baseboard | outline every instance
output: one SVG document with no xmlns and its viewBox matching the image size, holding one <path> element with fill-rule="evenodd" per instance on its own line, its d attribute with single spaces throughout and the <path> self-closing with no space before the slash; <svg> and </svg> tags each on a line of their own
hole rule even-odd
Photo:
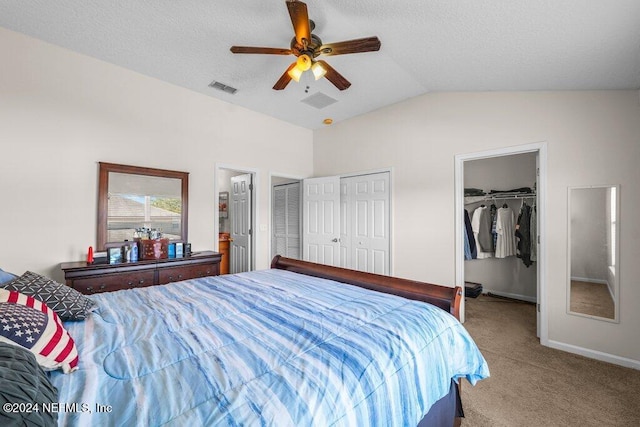
<svg viewBox="0 0 640 427">
<path fill-rule="evenodd" d="M 529 296 L 512 293 L 497 291 L 492 290 L 488 289 L 483 289 L 483 293 L 487 294 L 490 293 L 495 295 L 504 297 L 512 299 L 514 299 L 535 303 L 536 303 L 538 298 Z"/>
<path fill-rule="evenodd" d="M 590 358 L 638 370 L 640 370 L 640 361 L 610 354 L 573 345 L 552 340 L 548 340 L 547 345 L 552 348 L 576 354 Z"/>
<path fill-rule="evenodd" d="M 584 278 L 582 277 L 571 277 L 571 281 L 576 281 L 589 283 L 602 284 L 608 284 L 607 280 L 603 279 Z"/>
</svg>

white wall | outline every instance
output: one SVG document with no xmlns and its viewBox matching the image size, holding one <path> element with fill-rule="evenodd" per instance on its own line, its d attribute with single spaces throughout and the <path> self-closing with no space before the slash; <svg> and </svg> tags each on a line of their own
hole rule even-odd
<svg viewBox="0 0 640 427">
<path fill-rule="evenodd" d="M 0 28 L 0 150 L 0 218 L 2 242 L 0 249 L 0 268 L 19 274 L 29 269 L 62 281 L 60 262 L 83 260 L 89 246 L 96 243 L 97 199 L 97 177 L 99 161 L 185 171 L 190 173 L 189 210 L 189 238 L 194 251 L 214 248 L 217 201 L 214 193 L 215 163 L 239 164 L 259 171 L 258 206 L 259 223 L 269 224 L 269 174 L 273 171 L 298 176 L 312 175 L 312 132 L 254 112 L 199 94 Z M 257 234 L 257 268 L 267 268 L 270 262 L 269 231 Z"/>
<path fill-rule="evenodd" d="M 546 304 L 549 325 L 548 338 L 552 341 L 608 354 L 640 365 L 640 343 L 637 333 L 640 322 L 640 288 L 638 280 L 640 274 L 640 222 L 636 218 L 640 205 L 640 169 L 637 165 L 640 158 L 640 105 L 637 91 L 577 91 L 573 92 L 443 93 L 427 94 L 314 132 L 314 173 L 319 176 L 362 170 L 393 167 L 393 258 L 395 275 L 453 286 L 455 282 L 455 218 L 454 155 L 546 141 L 547 145 L 548 170 L 547 207 L 547 293 Z M 568 266 L 567 253 L 567 187 L 603 184 L 620 184 L 621 221 L 620 264 L 620 324 L 605 322 L 566 314 Z"/>
</svg>

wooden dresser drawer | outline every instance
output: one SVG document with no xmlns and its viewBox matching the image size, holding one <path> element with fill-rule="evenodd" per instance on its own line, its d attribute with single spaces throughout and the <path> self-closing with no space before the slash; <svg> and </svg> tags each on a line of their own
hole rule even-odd
<svg viewBox="0 0 640 427">
<path fill-rule="evenodd" d="M 159 284 L 165 284 L 174 282 L 184 280 L 209 276 L 217 275 L 218 269 L 218 264 L 208 264 L 199 264 L 187 265 L 179 267 L 164 268 L 159 270 Z"/>
<path fill-rule="evenodd" d="M 75 279 L 73 282 L 73 288 L 84 294 L 90 294 L 102 292 L 107 292 L 138 287 L 150 286 L 154 284 L 154 270 L 148 270 L 146 271 L 137 271 L 129 273 L 117 273 L 106 275 Z"/>
</svg>

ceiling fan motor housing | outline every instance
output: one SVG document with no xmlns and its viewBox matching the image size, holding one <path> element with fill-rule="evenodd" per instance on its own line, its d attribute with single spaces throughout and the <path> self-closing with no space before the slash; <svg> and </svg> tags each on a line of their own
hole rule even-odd
<svg viewBox="0 0 640 427">
<path fill-rule="evenodd" d="M 311 57 L 314 58 L 318 56 L 323 52 L 318 49 L 323 45 L 322 40 L 317 36 L 311 33 L 311 41 L 307 44 L 306 48 L 298 43 L 294 36 L 291 41 L 290 46 L 292 52 L 295 56 L 299 56 L 303 54 L 307 54 Z"/>
</svg>

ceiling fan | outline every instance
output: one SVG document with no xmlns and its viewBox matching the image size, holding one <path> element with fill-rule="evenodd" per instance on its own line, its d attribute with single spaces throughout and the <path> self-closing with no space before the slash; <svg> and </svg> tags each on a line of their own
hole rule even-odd
<svg viewBox="0 0 640 427">
<path fill-rule="evenodd" d="M 345 90 L 352 84 L 325 61 L 316 58 L 321 55 L 329 56 L 374 51 L 379 51 L 381 43 L 376 36 L 334 43 L 324 44 L 319 37 L 312 33 L 315 27 L 314 21 L 308 19 L 307 5 L 301 1 L 293 0 L 286 1 L 289 14 L 294 28 L 295 36 L 292 40 L 289 49 L 282 48 L 236 46 L 229 48 L 233 54 L 252 54 L 295 55 L 298 59 L 290 65 L 273 87 L 274 90 L 283 90 L 292 79 L 298 82 L 303 72 L 311 69 L 316 80 L 324 76 L 340 90 Z"/>
</svg>

